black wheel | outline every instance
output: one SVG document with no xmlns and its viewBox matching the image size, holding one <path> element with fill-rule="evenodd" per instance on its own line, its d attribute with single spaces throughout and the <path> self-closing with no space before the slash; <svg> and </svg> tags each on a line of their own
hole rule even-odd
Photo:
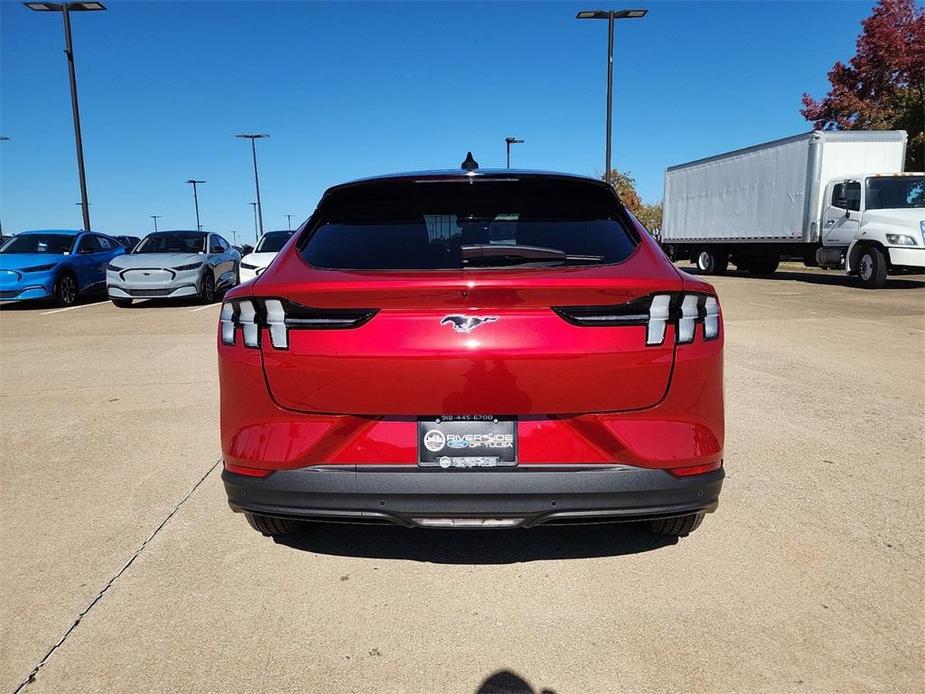
<svg viewBox="0 0 925 694">
<path fill-rule="evenodd" d="M 112 303 L 117 307 L 122 308 L 126 308 L 131 307 L 133 303 L 133 299 L 127 298 L 116 298 L 110 297 Z"/>
<path fill-rule="evenodd" d="M 747 265 L 748 271 L 752 274 L 764 275 L 773 274 L 777 269 L 779 265 L 779 257 L 755 259 L 749 261 Z"/>
<path fill-rule="evenodd" d="M 269 537 L 291 535 L 304 530 L 307 524 L 303 522 L 287 519 L 276 518 L 248 513 L 244 513 L 246 519 L 250 526 L 265 536 Z"/>
<path fill-rule="evenodd" d="M 75 276 L 69 272 L 63 272 L 56 280 L 53 291 L 53 296 L 55 303 L 59 306 L 71 306 L 75 304 L 78 296 L 78 286 Z"/>
<path fill-rule="evenodd" d="M 648 526 L 648 530 L 653 533 L 659 535 L 681 537 L 685 536 L 697 529 L 700 525 L 704 517 L 704 512 L 681 517 L 655 520 L 650 522 Z"/>
<path fill-rule="evenodd" d="M 200 300 L 204 303 L 212 303 L 215 299 L 215 281 L 214 274 L 211 268 L 207 266 L 204 272 L 201 282 L 200 295 L 199 294 Z"/>
<path fill-rule="evenodd" d="M 862 248 L 857 263 L 858 275 L 860 282 L 865 288 L 874 289 L 883 287 L 886 282 L 887 276 L 887 264 L 883 254 L 879 248 L 872 246 Z"/>
<path fill-rule="evenodd" d="M 696 257 L 696 265 L 699 271 L 706 274 L 721 274 L 725 273 L 728 267 L 729 259 L 728 253 L 709 248 L 704 248 L 699 251 Z"/>
</svg>

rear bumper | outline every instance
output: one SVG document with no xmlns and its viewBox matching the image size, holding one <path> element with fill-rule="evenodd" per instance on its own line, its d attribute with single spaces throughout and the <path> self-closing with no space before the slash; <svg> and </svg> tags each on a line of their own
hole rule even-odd
<svg viewBox="0 0 925 694">
<path fill-rule="evenodd" d="M 265 478 L 255 478 L 223 471 L 222 477 L 232 510 L 277 517 L 347 522 L 389 522 L 407 526 L 456 527 L 528 527 L 546 523 L 625 522 L 672 517 L 715 510 L 724 476 L 723 469 L 690 477 L 676 477 L 663 470 L 638 468 L 624 465 L 536 465 L 493 471 L 424 470 L 414 466 L 338 465 L 279 471 Z"/>
</svg>

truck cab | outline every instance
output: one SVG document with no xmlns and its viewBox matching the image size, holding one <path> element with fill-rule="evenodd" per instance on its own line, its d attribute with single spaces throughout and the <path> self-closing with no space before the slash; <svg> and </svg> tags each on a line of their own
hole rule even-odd
<svg viewBox="0 0 925 694">
<path fill-rule="evenodd" d="M 821 267 L 838 269 L 843 265 L 847 273 L 857 275 L 862 284 L 871 288 L 879 288 L 885 283 L 888 272 L 925 270 L 925 173 L 892 173 L 888 174 L 863 174 L 839 177 L 826 185 L 820 225 L 821 246 L 816 250 L 816 260 Z"/>
</svg>

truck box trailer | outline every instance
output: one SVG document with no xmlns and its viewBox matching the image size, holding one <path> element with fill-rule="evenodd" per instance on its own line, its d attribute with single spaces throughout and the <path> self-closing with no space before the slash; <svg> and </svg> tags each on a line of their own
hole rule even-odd
<svg viewBox="0 0 925 694">
<path fill-rule="evenodd" d="M 868 286 L 883 285 L 887 271 L 925 267 L 925 193 L 922 174 L 902 174 L 907 138 L 906 131 L 814 131 L 671 167 L 666 170 L 661 241 L 673 257 L 694 259 L 702 272 L 724 272 L 729 262 L 756 273 L 774 272 L 782 255 L 799 256 L 809 265 L 844 267 Z"/>
</svg>

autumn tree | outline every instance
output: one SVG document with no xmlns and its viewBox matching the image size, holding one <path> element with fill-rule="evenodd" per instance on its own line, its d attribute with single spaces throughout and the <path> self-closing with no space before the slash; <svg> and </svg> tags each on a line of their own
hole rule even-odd
<svg viewBox="0 0 925 694">
<path fill-rule="evenodd" d="M 640 210 L 636 215 L 640 222 L 651 232 L 660 232 L 662 225 L 662 202 L 651 204 L 644 204 Z"/>
<path fill-rule="evenodd" d="M 857 41 L 856 55 L 846 64 L 837 61 L 828 74 L 831 90 L 821 101 L 817 101 L 808 94 L 803 93 L 801 114 L 819 129 L 833 130 L 894 129 L 906 130 L 909 136 L 905 170 L 920 171 L 925 167 L 925 136 L 922 131 L 925 120 L 925 11 L 915 5 L 915 0 L 880 0 L 870 16 L 862 22 L 862 31 Z"/>
<path fill-rule="evenodd" d="M 644 226 L 651 232 L 655 232 L 661 229 L 662 203 L 650 204 L 644 204 L 635 187 L 635 181 L 629 172 L 622 172 L 615 170 L 611 170 L 609 183 L 613 187 L 624 206 L 637 217 Z M 607 180 L 603 175 L 601 180 Z"/>
<path fill-rule="evenodd" d="M 610 180 L 603 176 L 601 180 L 606 180 L 615 190 L 620 200 L 627 209 L 636 214 L 643 204 L 641 198 L 635 189 L 635 180 L 630 176 L 629 172 L 621 172 L 613 169 L 609 172 Z"/>
</svg>

